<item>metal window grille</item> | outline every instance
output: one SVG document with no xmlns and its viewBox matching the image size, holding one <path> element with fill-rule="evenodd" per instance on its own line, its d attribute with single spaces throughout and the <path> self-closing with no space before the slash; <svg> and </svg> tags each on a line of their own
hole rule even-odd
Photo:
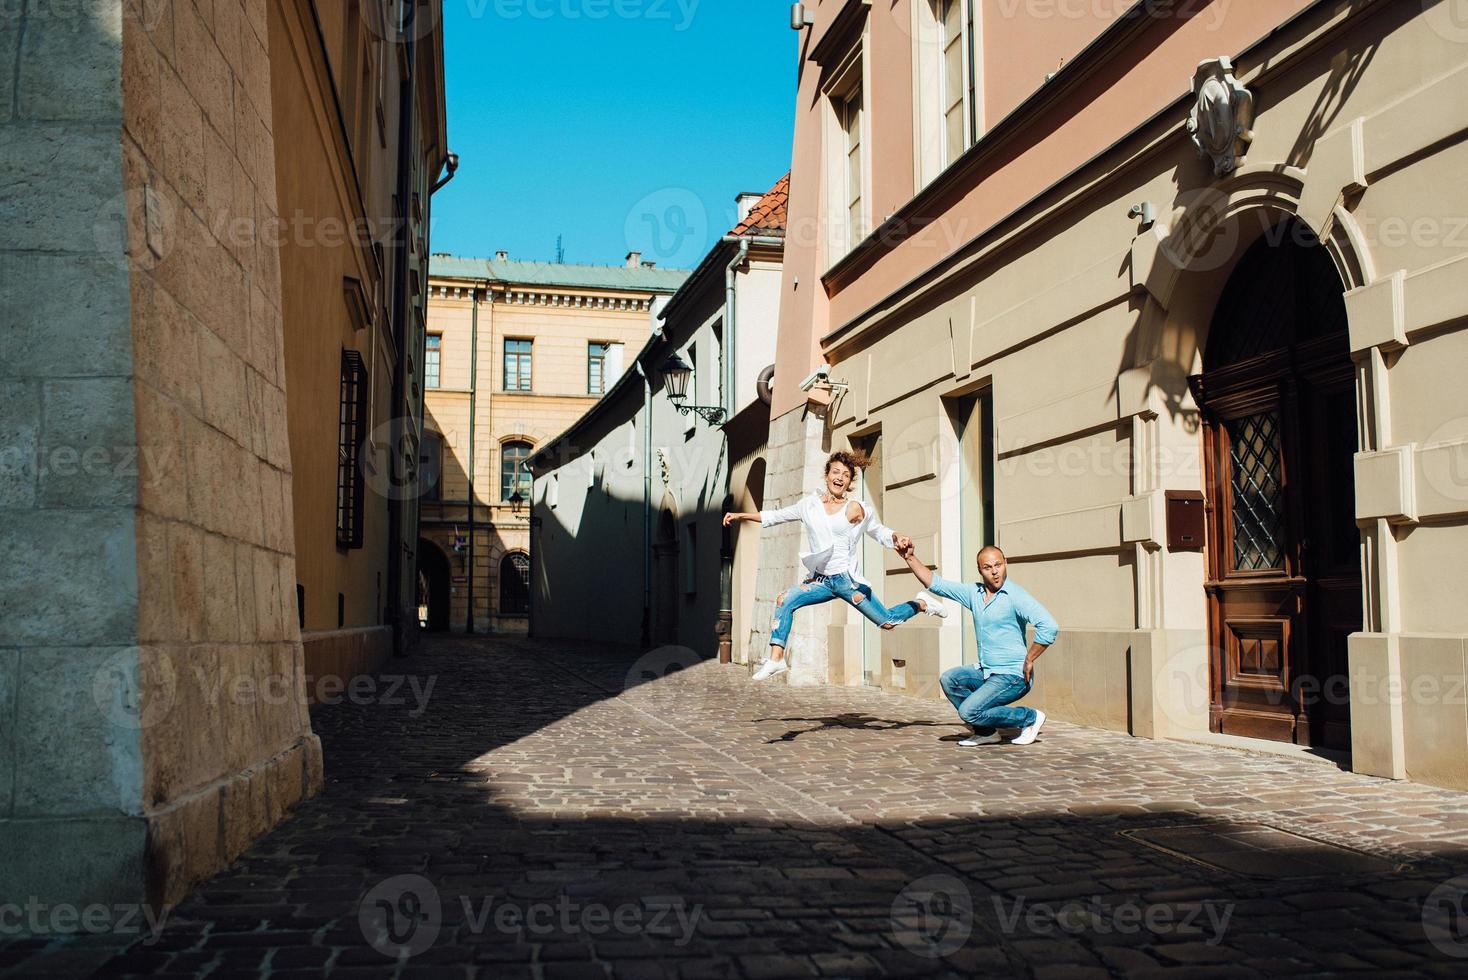
<svg viewBox="0 0 1468 980">
<path fill-rule="evenodd" d="M 1243 572 L 1283 567 L 1285 540 L 1284 499 L 1280 474 L 1280 432 L 1278 414 L 1266 411 L 1229 422 L 1233 526 L 1234 568 Z"/>
<path fill-rule="evenodd" d="M 337 511 L 337 542 L 339 547 L 358 548 L 363 546 L 365 480 L 360 463 L 360 455 L 367 417 L 368 375 L 361 354 L 354 350 L 342 349 L 339 415 L 339 457 Z"/>
</svg>

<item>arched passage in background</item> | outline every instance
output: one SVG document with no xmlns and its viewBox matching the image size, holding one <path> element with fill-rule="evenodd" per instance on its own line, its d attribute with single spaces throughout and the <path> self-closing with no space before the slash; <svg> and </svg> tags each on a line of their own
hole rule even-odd
<svg viewBox="0 0 1468 980">
<path fill-rule="evenodd" d="M 1203 373 L 1190 379 L 1202 414 L 1209 519 L 1207 578 L 1210 642 L 1210 728 L 1215 731 L 1341 749 L 1350 746 L 1346 638 L 1362 626 L 1360 536 L 1354 518 L 1353 455 L 1357 447 L 1356 393 L 1341 280 L 1330 255 L 1302 223 L 1289 218 L 1265 232 L 1239 259 L 1215 308 L 1203 357 Z"/>
<path fill-rule="evenodd" d="M 522 551 L 511 551 L 503 556 L 500 563 L 499 574 L 500 595 L 499 600 L 499 614 L 503 616 L 528 616 L 530 611 L 530 591 L 529 587 L 531 565 L 530 556 Z"/>
<path fill-rule="evenodd" d="M 451 573 L 449 560 L 440 548 L 429 540 L 419 538 L 417 550 L 418 580 L 418 602 L 421 628 L 430 631 L 448 631 L 450 623 L 451 585 Z"/>
</svg>

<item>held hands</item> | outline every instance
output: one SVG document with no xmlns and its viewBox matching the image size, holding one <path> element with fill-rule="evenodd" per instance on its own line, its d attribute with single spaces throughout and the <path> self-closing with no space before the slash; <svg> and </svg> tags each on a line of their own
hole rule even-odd
<svg viewBox="0 0 1468 980">
<path fill-rule="evenodd" d="M 909 554 L 915 551 L 915 547 L 912 540 L 909 536 L 901 535 L 895 535 L 893 541 L 893 545 L 898 554 L 905 558 L 909 557 Z"/>
</svg>

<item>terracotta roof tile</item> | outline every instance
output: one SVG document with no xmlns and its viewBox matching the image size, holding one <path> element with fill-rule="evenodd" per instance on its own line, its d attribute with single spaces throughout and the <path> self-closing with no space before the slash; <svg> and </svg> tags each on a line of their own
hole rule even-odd
<svg viewBox="0 0 1468 980">
<path fill-rule="evenodd" d="M 731 230 L 730 235 L 783 235 L 787 226 L 787 212 L 790 176 L 788 171 L 761 199 L 751 210 L 746 218 Z"/>
</svg>

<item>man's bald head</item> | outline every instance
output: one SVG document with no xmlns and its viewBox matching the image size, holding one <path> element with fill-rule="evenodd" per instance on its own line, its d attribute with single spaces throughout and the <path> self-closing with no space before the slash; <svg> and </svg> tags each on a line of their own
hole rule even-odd
<svg viewBox="0 0 1468 980">
<path fill-rule="evenodd" d="M 1002 550 L 990 544 L 981 549 L 977 556 L 977 564 L 981 579 L 990 591 L 996 591 L 1002 587 L 1007 578 L 1007 560 Z"/>
</svg>

